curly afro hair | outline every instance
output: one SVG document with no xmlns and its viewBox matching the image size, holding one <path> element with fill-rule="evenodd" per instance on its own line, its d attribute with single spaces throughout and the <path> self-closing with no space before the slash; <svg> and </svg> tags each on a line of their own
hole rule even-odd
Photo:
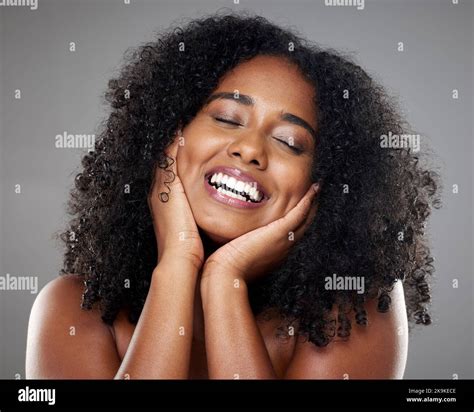
<svg viewBox="0 0 474 412">
<path fill-rule="evenodd" d="M 62 274 L 71 273 L 81 277 L 85 284 L 82 307 L 89 310 L 98 302 L 104 323 L 112 324 L 121 308 L 127 308 L 130 322 L 137 322 L 144 304 L 157 258 L 157 248 L 147 199 L 154 167 L 168 168 L 171 160 L 164 153 L 180 125 L 186 126 L 203 106 L 223 75 L 240 63 L 259 55 L 279 56 L 293 62 L 315 87 L 318 122 L 318 132 L 312 172 L 313 181 L 322 181 L 317 217 L 300 242 L 295 244 L 283 264 L 250 288 L 249 297 L 254 314 L 264 313 L 268 309 L 276 309 L 287 326 L 297 321 L 299 334 L 318 346 L 326 346 L 335 336 L 348 339 L 353 319 L 362 326 L 368 321 L 364 303 L 367 299 L 378 298 L 378 312 L 390 310 L 390 291 L 397 280 L 403 280 L 410 330 L 417 324 L 429 324 L 430 280 L 434 269 L 424 233 L 426 221 L 433 207 L 439 207 L 438 175 L 422 166 L 418 155 L 410 148 L 381 148 L 380 137 L 386 133 L 405 134 L 409 128 L 384 90 L 359 66 L 337 52 L 325 49 L 307 41 L 293 30 L 283 29 L 259 16 L 226 12 L 196 19 L 162 33 L 153 41 L 127 52 L 126 63 L 117 77 L 109 82 L 106 98 L 111 107 L 110 115 L 101 127 L 94 151 L 83 156 L 81 173 L 77 174 L 69 203 L 70 224 L 60 236 L 66 246 Z M 360 294 L 353 290 L 325 290 L 325 278 L 334 274 L 364 276 L 365 292 Z M 339 308 L 336 319 L 330 314 L 334 307 Z"/>
</svg>

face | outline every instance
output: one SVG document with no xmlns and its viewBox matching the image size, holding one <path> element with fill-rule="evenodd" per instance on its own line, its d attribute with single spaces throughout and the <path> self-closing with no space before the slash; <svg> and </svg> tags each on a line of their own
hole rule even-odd
<svg viewBox="0 0 474 412">
<path fill-rule="evenodd" d="M 177 155 L 178 174 L 182 182 L 197 225 L 210 239 L 218 244 L 223 244 L 243 234 L 281 218 L 296 205 L 310 187 L 310 175 L 315 145 L 316 113 L 314 102 L 314 88 L 299 72 L 296 66 L 279 57 L 259 56 L 237 66 L 224 76 L 216 89 L 196 116 L 182 131 L 183 139 Z"/>
</svg>

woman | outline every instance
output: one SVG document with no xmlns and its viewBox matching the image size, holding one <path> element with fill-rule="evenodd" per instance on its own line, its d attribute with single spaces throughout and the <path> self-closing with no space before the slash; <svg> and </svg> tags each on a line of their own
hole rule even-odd
<svg viewBox="0 0 474 412">
<path fill-rule="evenodd" d="M 421 167 L 412 148 L 381 145 L 381 135 L 403 135 L 406 127 L 382 89 L 360 67 L 332 51 L 323 50 L 259 17 L 229 14 L 206 17 L 174 29 L 134 51 L 118 79 L 110 82 L 107 97 L 113 109 L 93 153 L 85 154 L 70 203 L 73 219 L 62 237 L 67 246 L 62 276 L 49 283 L 40 293 L 32 309 L 28 337 L 26 371 L 28 378 L 133 378 L 315 379 L 402 378 L 406 364 L 409 324 L 429 324 L 431 257 L 424 243 L 424 227 L 436 194 L 435 174 Z"/>
</svg>

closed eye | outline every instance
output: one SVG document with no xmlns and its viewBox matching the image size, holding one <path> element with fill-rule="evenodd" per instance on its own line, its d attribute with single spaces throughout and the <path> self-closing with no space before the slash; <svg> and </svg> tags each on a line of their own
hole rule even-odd
<svg viewBox="0 0 474 412">
<path fill-rule="evenodd" d="M 287 140 L 283 139 L 281 139 L 275 138 L 275 139 L 283 144 L 288 147 L 297 154 L 299 154 L 303 153 L 304 150 L 297 147 L 296 148 L 294 144 L 290 144 Z"/>
<path fill-rule="evenodd" d="M 227 119 L 219 117 L 215 117 L 215 119 L 216 121 L 232 125 L 237 126 L 241 126 L 241 124 L 237 122 Z"/>
</svg>

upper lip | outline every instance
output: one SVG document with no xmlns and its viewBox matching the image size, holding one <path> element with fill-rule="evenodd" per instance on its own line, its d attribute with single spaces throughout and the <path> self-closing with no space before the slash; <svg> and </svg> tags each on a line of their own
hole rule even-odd
<svg viewBox="0 0 474 412">
<path fill-rule="evenodd" d="M 215 173 L 219 173 L 220 172 L 227 175 L 232 176 L 239 180 L 246 182 L 255 183 L 256 185 L 256 189 L 263 194 L 264 198 L 269 199 L 269 195 L 267 191 L 257 179 L 250 174 L 243 171 L 237 168 L 233 167 L 221 166 L 217 166 L 208 171 L 205 176 L 207 179 Z"/>
</svg>

